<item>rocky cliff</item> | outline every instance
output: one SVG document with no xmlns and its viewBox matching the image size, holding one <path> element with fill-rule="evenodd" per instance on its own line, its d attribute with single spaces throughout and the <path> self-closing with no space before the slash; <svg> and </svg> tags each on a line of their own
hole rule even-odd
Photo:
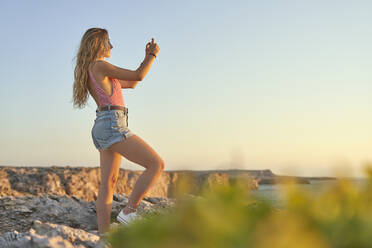
<svg viewBox="0 0 372 248">
<path fill-rule="evenodd" d="M 88 201 L 96 200 L 101 176 L 100 172 L 100 168 L 84 167 L 22 167 L 0 166 L 0 196 L 27 196 L 31 195 L 40 196 L 44 194 L 66 195 L 73 196 Z M 163 171 L 161 175 L 146 194 L 147 197 L 174 197 L 177 188 L 181 179 L 186 178 L 190 178 L 190 193 L 197 195 L 204 186 L 209 187 L 216 183 L 223 184 L 229 184 L 237 177 L 229 172 L 213 171 Z M 120 169 L 116 187 L 115 193 L 126 195 L 130 194 L 138 177 L 144 172 Z M 249 189 L 257 189 L 258 183 L 251 175 L 244 179 Z"/>
</svg>

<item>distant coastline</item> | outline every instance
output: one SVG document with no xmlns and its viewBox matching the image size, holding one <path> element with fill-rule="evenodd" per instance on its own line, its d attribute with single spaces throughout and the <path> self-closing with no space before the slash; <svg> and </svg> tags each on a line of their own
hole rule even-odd
<svg viewBox="0 0 372 248">
<path fill-rule="evenodd" d="M 211 173 L 225 173 L 233 177 L 244 177 L 242 176 L 252 177 L 259 180 L 258 184 L 274 184 L 283 183 L 287 180 L 290 179 L 299 184 L 310 184 L 310 180 L 337 180 L 340 178 L 334 177 L 329 177 L 325 176 L 321 177 L 307 177 L 297 176 L 279 175 L 274 173 L 269 169 L 259 170 L 237 169 L 228 169 L 224 170 L 170 170 L 166 172 L 186 172 L 195 173 L 201 175 Z"/>
</svg>

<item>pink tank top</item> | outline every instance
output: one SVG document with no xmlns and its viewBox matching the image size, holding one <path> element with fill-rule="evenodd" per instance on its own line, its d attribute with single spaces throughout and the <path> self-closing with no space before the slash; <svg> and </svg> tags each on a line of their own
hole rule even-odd
<svg viewBox="0 0 372 248">
<path fill-rule="evenodd" d="M 112 95 L 110 96 L 103 90 L 94 78 L 93 75 L 89 69 L 89 73 L 97 93 L 98 97 L 99 107 L 104 106 L 109 104 L 119 106 L 125 106 L 124 104 L 124 100 L 122 95 L 121 86 L 117 79 L 113 78 L 111 78 L 113 83 L 112 86 Z"/>
</svg>

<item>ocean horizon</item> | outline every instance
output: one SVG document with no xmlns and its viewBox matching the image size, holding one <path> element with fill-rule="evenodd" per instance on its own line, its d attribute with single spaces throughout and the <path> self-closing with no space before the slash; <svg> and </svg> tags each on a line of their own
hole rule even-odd
<svg viewBox="0 0 372 248">
<path fill-rule="evenodd" d="M 284 201 L 285 203 L 285 195 L 282 190 L 289 186 L 282 184 L 264 184 L 259 186 L 257 190 L 252 191 L 252 195 L 256 196 L 262 199 L 267 200 L 272 203 L 274 207 L 281 208 L 285 207 Z M 316 195 L 321 193 L 337 183 L 340 180 L 310 180 L 310 184 L 296 184 L 296 187 L 300 190 L 308 193 L 312 195 Z M 362 188 L 368 182 L 368 178 L 347 178 L 358 188 Z"/>
</svg>

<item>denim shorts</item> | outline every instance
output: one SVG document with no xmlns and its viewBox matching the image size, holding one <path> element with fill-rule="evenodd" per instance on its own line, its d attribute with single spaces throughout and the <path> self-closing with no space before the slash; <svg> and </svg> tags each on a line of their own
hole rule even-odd
<svg viewBox="0 0 372 248">
<path fill-rule="evenodd" d="M 110 110 L 100 111 L 96 110 L 96 119 L 94 120 L 94 124 L 92 128 L 91 133 L 94 145 L 98 149 L 106 149 L 110 147 L 113 143 L 119 142 L 130 137 L 134 135 L 128 127 L 128 109 L 123 110 L 112 109 Z"/>
</svg>

